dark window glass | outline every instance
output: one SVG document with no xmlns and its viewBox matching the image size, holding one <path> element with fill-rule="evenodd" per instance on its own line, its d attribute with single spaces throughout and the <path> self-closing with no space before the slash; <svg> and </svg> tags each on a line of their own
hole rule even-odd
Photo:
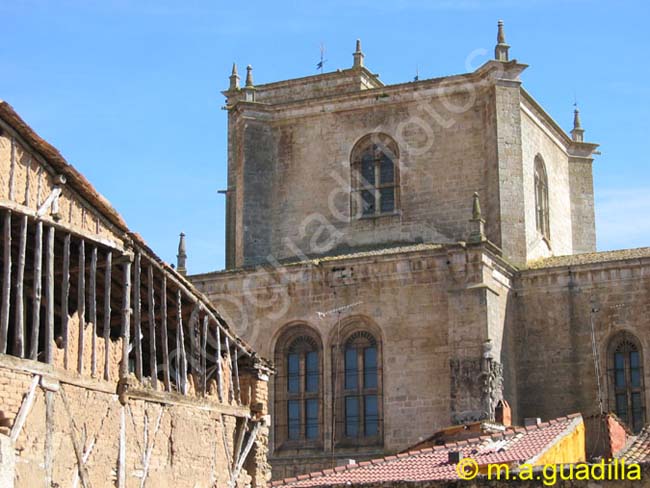
<svg viewBox="0 0 650 488">
<path fill-rule="evenodd" d="M 371 215 L 375 213 L 375 197 L 373 191 L 365 190 L 361 192 L 362 206 L 362 215 Z"/>
<path fill-rule="evenodd" d="M 305 413 L 305 432 L 306 438 L 311 439 L 317 438 L 319 433 L 318 416 L 318 402 L 315 398 L 306 400 Z"/>
<path fill-rule="evenodd" d="M 627 422 L 627 399 L 625 394 L 616 394 L 616 413 L 622 420 Z"/>
<path fill-rule="evenodd" d="M 370 153 L 366 153 L 362 158 L 361 165 L 361 175 L 362 181 L 360 182 L 362 186 L 375 186 L 375 162 Z"/>
<path fill-rule="evenodd" d="M 364 350 L 364 388 L 377 388 L 377 349 L 374 347 L 369 347 Z"/>
<path fill-rule="evenodd" d="M 639 368 L 639 355 L 638 351 L 631 351 L 630 354 L 630 367 L 633 368 Z"/>
<path fill-rule="evenodd" d="M 364 423 L 365 435 L 370 437 L 378 435 L 378 422 L 379 418 L 378 414 L 377 395 L 366 395 L 364 402 L 364 416 L 365 418 Z"/>
<path fill-rule="evenodd" d="M 357 437 L 359 433 L 359 411 L 358 398 L 355 396 L 349 396 L 345 398 L 345 430 L 346 436 L 351 437 Z"/>
<path fill-rule="evenodd" d="M 389 157 L 383 154 L 380 161 L 380 184 L 386 184 L 394 182 L 394 167 L 393 163 Z"/>
<path fill-rule="evenodd" d="M 623 353 L 616 353 L 615 356 L 615 365 L 616 369 L 624 369 L 624 357 Z"/>
<path fill-rule="evenodd" d="M 299 393 L 300 389 L 300 360 L 298 354 L 293 353 L 288 355 L 287 361 L 288 363 L 288 391 L 291 393 Z"/>
<path fill-rule="evenodd" d="M 345 389 L 357 389 L 358 384 L 357 367 L 357 350 L 353 348 L 346 348 L 345 353 Z"/>
<path fill-rule="evenodd" d="M 383 213 L 393 212 L 395 207 L 394 188 L 383 188 L 379 190 L 380 194 L 380 212 Z"/>
<path fill-rule="evenodd" d="M 295 440 L 300 438 L 300 402 L 296 400 L 289 400 L 288 403 L 288 435 L 289 439 Z"/>
<path fill-rule="evenodd" d="M 308 392 L 315 392 L 318 390 L 319 376 L 318 353 L 314 351 L 306 353 L 306 375 L 305 390 Z"/>
</svg>

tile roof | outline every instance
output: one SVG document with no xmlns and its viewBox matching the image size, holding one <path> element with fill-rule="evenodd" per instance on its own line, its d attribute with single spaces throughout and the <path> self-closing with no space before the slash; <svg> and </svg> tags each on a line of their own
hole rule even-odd
<svg viewBox="0 0 650 488">
<path fill-rule="evenodd" d="M 529 262 L 525 269 L 533 270 L 538 269 L 600 263 L 611 261 L 627 260 L 645 258 L 650 258 L 650 247 L 619 250 L 588 253 L 550 257 Z"/>
<path fill-rule="evenodd" d="M 448 462 L 448 452 L 453 451 L 461 451 L 464 457 L 471 457 L 481 466 L 492 463 L 518 463 L 528 462 L 538 457 L 559 440 L 575 430 L 583 421 L 580 414 L 575 414 L 528 427 L 508 428 L 504 433 L 480 436 L 475 438 L 382 458 L 334 468 L 272 482 L 271 486 L 308 487 L 344 485 L 350 483 L 355 485 L 380 482 L 450 480 L 458 479 L 455 465 Z"/>
<path fill-rule="evenodd" d="M 616 456 L 619 458 L 624 458 L 627 462 L 650 463 L 650 424 L 645 426 L 632 442 Z"/>
</svg>

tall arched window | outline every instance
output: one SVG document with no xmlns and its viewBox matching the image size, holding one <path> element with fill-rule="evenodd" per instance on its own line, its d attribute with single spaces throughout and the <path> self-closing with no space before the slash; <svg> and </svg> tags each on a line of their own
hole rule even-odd
<svg viewBox="0 0 650 488">
<path fill-rule="evenodd" d="M 622 333 L 613 338 L 609 347 L 610 398 L 610 406 L 621 420 L 627 423 L 633 431 L 637 432 L 645 425 L 644 388 L 641 348 L 637 339 L 629 333 Z"/>
<path fill-rule="evenodd" d="M 352 176 L 353 190 L 351 206 L 353 216 L 357 218 L 375 216 L 394 213 L 398 209 L 399 193 L 398 151 L 396 142 L 387 135 L 378 133 L 366 136 L 358 142 L 352 152 Z"/>
<path fill-rule="evenodd" d="M 282 447 L 283 443 L 290 447 L 300 447 L 315 446 L 320 442 L 322 434 L 322 348 L 320 339 L 314 331 L 305 326 L 296 326 L 285 332 L 277 343 L 275 360 L 278 370 L 275 385 L 276 447 Z"/>
<path fill-rule="evenodd" d="M 336 430 L 338 443 L 344 445 L 364 445 L 380 443 L 382 438 L 382 393 L 381 362 L 381 348 L 375 336 L 366 330 L 358 330 L 349 335 L 342 343 L 342 347 L 337 348 L 338 364 L 342 366 L 340 378 L 336 378 L 338 382 L 338 400 Z"/>
<path fill-rule="evenodd" d="M 548 187 L 548 180 L 545 165 L 541 155 L 535 156 L 534 174 L 535 196 L 536 222 L 536 226 L 539 233 L 547 239 L 550 239 L 549 210 Z"/>
</svg>

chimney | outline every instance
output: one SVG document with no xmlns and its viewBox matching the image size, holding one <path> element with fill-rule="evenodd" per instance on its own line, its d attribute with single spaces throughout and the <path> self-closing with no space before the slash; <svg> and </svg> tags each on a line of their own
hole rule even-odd
<svg viewBox="0 0 650 488">
<path fill-rule="evenodd" d="M 505 427 L 510 427 L 512 424 L 512 415 L 511 408 L 509 404 L 506 400 L 500 400 L 497 404 L 495 411 L 495 421 Z"/>
<path fill-rule="evenodd" d="M 526 427 L 530 427 L 539 425 L 541 422 L 541 418 L 537 418 L 525 418 L 524 421 L 524 426 Z"/>
<path fill-rule="evenodd" d="M 457 464 L 463 459 L 463 455 L 461 451 L 449 451 L 448 454 L 448 463 L 451 464 Z"/>
</svg>

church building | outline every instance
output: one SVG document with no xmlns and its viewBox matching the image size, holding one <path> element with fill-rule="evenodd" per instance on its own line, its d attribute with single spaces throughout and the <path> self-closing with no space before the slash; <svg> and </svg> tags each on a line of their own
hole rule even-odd
<svg viewBox="0 0 650 488">
<path fill-rule="evenodd" d="M 466 74 L 386 85 L 367 66 L 358 40 L 351 68 L 256 86 L 250 65 L 242 85 L 235 65 L 225 94 L 228 120 L 228 160 L 226 269 L 189 277 L 256 351 L 274 360 L 276 373 L 271 379 L 269 405 L 272 419 L 269 458 L 276 479 L 398 452 L 449 425 L 495 419 L 495 412 L 511 406 L 513 423 L 522 424 L 526 418 L 614 412 L 635 432 L 648 421 L 650 328 L 650 248 L 596 252 L 592 164 L 598 145 L 585 141 L 579 113 L 575 110 L 572 130 L 568 134 L 521 85 L 526 65 L 511 58 L 501 21 L 493 59 Z"/>
</svg>

